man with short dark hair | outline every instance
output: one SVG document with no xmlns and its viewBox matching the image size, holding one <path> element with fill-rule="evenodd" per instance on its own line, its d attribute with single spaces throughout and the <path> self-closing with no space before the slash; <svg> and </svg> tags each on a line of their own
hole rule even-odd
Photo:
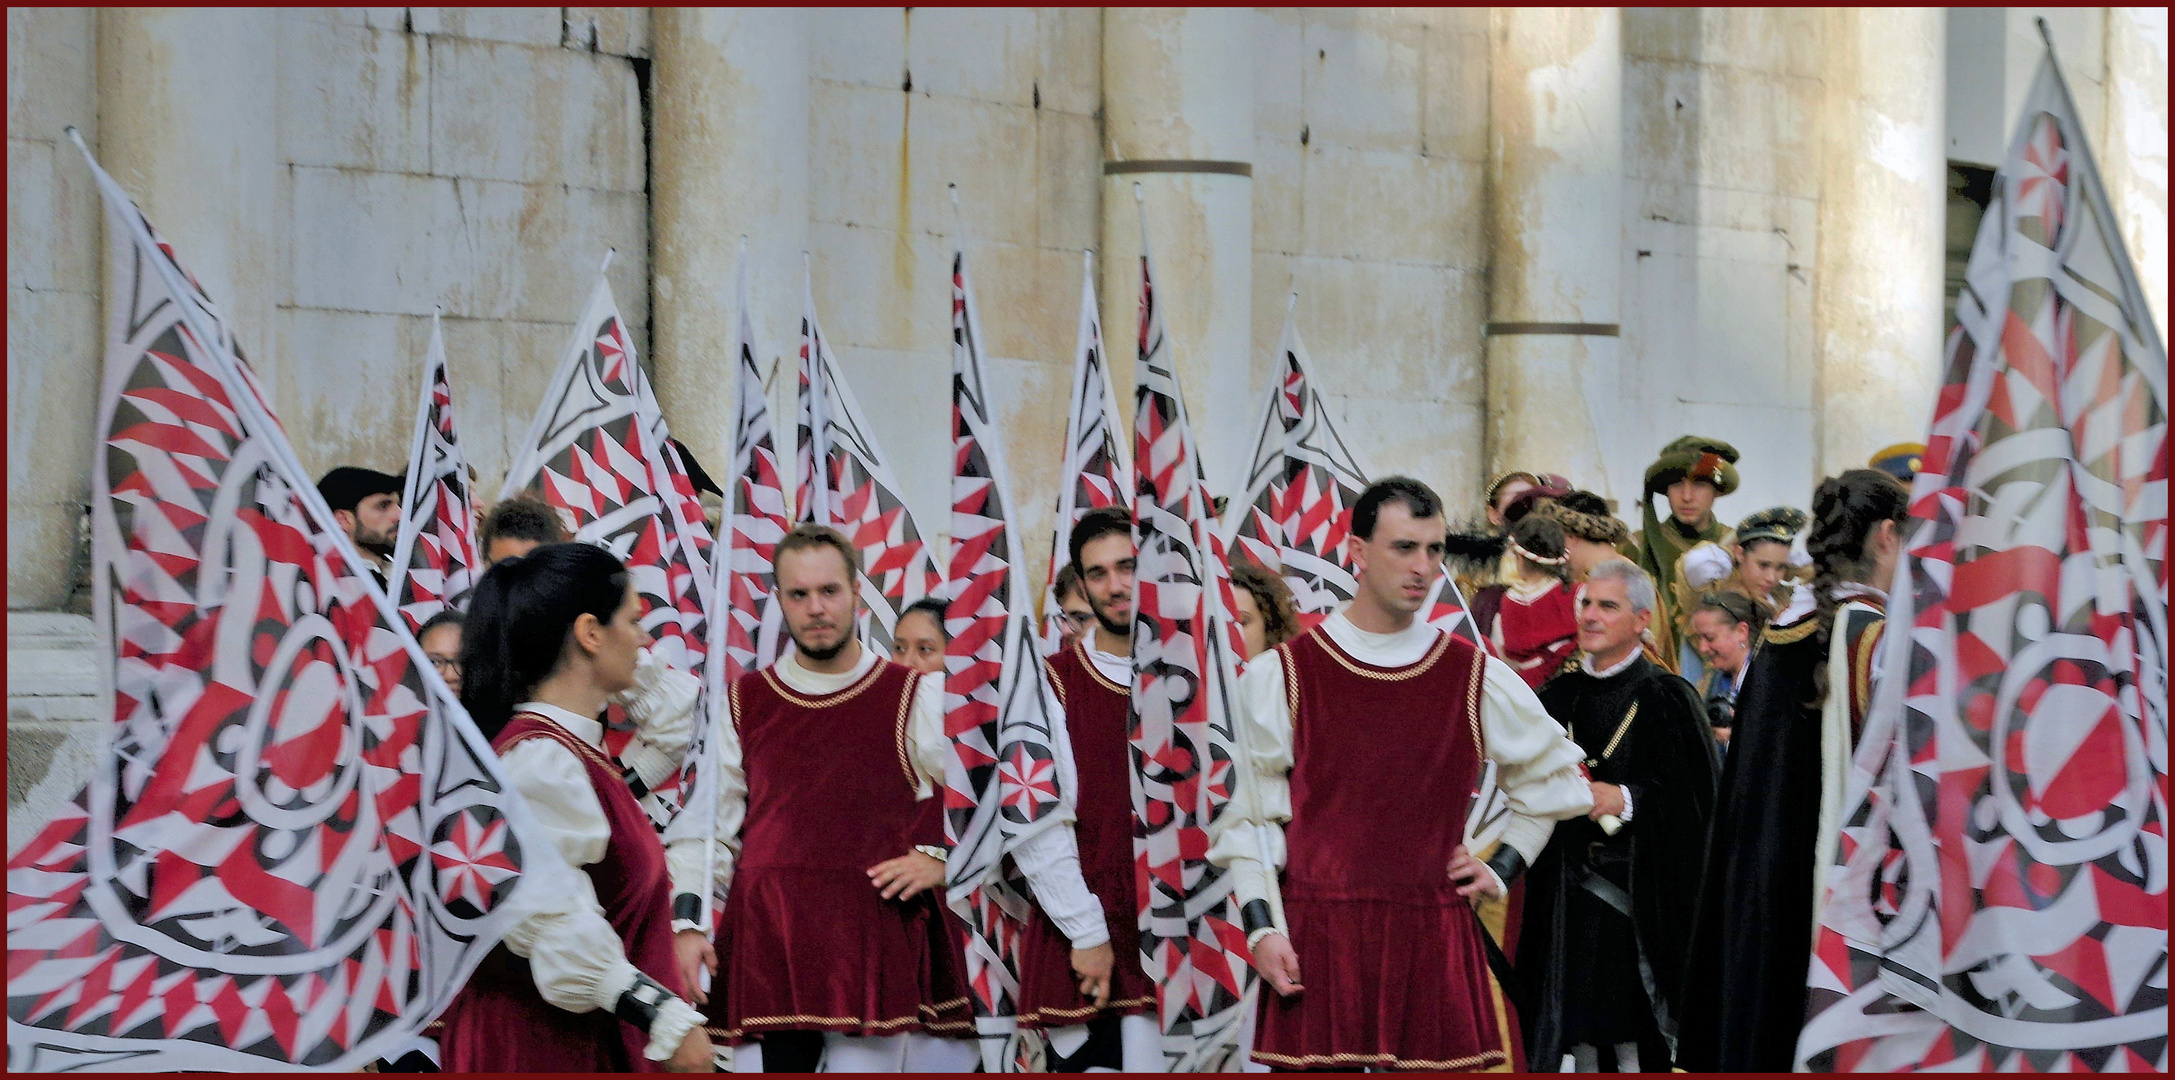
<svg viewBox="0 0 2175 1080">
<path fill-rule="evenodd" d="M 1350 539 L 1357 586 L 1353 600 L 1306 633 L 1249 661 L 1237 692 L 1238 793 L 1210 827 L 1209 860 L 1230 869 L 1254 963 L 1273 993 L 1262 994 L 1253 1060 L 1283 1069 L 1507 1069 L 1517 1066 L 1514 1035 L 1486 955 L 1486 934 L 1470 900 L 1504 893 L 1505 882 L 1541 853 L 1557 819 L 1577 817 L 1591 808 L 1592 792 L 1577 770 L 1580 754 L 1514 670 L 1418 618 L 1442 569 L 1446 531 L 1441 502 L 1423 483 L 1396 476 L 1371 485 L 1354 504 Z M 1481 863 L 1462 844 L 1468 805 L 1485 759 L 1495 760 L 1512 815 L 1496 854 Z"/>
<path fill-rule="evenodd" d="M 1730 547 L 1732 531 L 1713 514 L 1714 500 L 1737 490 L 1739 452 L 1725 441 L 1687 434 L 1669 443 L 1646 471 L 1642 505 L 1644 519 L 1636 549 L 1622 552 L 1646 571 L 1660 596 L 1652 633 L 1661 656 L 1674 658 L 1677 653 L 1677 631 L 1681 610 L 1674 593 L 1679 558 L 1703 540 Z M 1656 516 L 1654 501 L 1656 495 L 1664 496 L 1670 511 L 1666 518 Z"/>
<path fill-rule="evenodd" d="M 1579 664 L 1541 688 L 1539 699 L 1582 750 L 1594 802 L 1586 820 L 1560 823 L 1529 876 L 1517 962 L 1521 985 L 1518 1006 L 1531 1065 L 1543 1071 L 1669 1071 L 1690 913 L 1698 892 L 1702 855 L 1719 766 L 1701 705 L 1689 683 L 1652 663 L 1642 650 L 1642 633 L 1652 620 L 1657 597 L 1650 578 L 1629 560 L 1611 559 L 1593 568 L 1577 597 Z"/>
<path fill-rule="evenodd" d="M 341 529 L 346 533 L 362 556 L 366 567 L 382 588 L 389 581 L 390 562 L 396 547 L 401 520 L 401 499 L 405 485 L 405 477 L 354 466 L 339 466 L 326 474 L 316 485 Z"/>
<path fill-rule="evenodd" d="M 503 499 L 485 514 L 479 529 L 479 547 L 488 565 L 524 555 L 542 544 L 565 542 L 572 539 L 558 511 L 535 497 L 523 494 Z"/>
</svg>

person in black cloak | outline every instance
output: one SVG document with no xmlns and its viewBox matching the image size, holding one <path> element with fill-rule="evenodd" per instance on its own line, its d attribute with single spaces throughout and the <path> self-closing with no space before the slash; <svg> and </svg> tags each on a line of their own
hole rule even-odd
<svg viewBox="0 0 2175 1080">
<path fill-rule="evenodd" d="M 1666 1071 L 1671 1069 L 1688 918 L 1694 902 L 1720 762 L 1694 688 L 1645 657 L 1640 638 L 1657 609 L 1653 580 L 1629 559 L 1611 559 L 1595 566 L 1578 592 L 1577 664 L 1541 688 L 1540 701 L 1583 751 L 1596 806 L 1587 819 L 1561 822 L 1527 878 L 1526 908 L 1516 963 L 1518 1005 L 1529 1063 L 1538 1071 Z"/>
<path fill-rule="evenodd" d="M 1685 973 L 1677 1065 L 1691 1071 L 1790 1071 L 1807 1008 L 1807 980 L 1826 869 L 1836 859 L 1845 773 L 1863 722 L 1879 657 L 1886 596 L 1900 555 L 1909 499 L 1903 487 L 1885 472 L 1859 468 L 1825 480 L 1815 492 L 1806 546 L 1815 566 L 1813 613 L 1763 631 L 1737 698 L 1736 731 L 1721 780 Z"/>
</svg>

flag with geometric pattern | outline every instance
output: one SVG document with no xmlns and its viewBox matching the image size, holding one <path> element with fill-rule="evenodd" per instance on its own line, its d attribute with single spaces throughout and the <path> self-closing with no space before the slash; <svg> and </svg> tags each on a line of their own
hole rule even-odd
<svg viewBox="0 0 2175 1080">
<path fill-rule="evenodd" d="M 447 361 L 438 317 L 434 315 L 402 504 L 403 516 L 392 562 L 396 579 L 389 590 L 412 631 L 445 609 L 465 610 L 468 594 L 482 568 L 476 546 L 476 515 L 469 469 L 456 434 Z"/>
<path fill-rule="evenodd" d="M 624 560 L 642 608 L 640 623 L 653 639 L 651 650 L 673 668 L 701 678 L 707 661 L 707 620 L 713 583 L 707 560 L 712 541 L 687 469 L 675 447 L 605 278 L 600 274 L 588 304 L 577 321 L 560 364 L 507 475 L 500 499 L 525 493 L 557 509 L 573 528 L 574 539 L 603 547 Z M 641 790 L 643 808 L 661 828 L 677 814 L 696 762 L 703 760 L 704 726 L 697 725 L 696 739 L 679 771 L 652 790 Z M 616 704 L 609 709 L 605 748 L 617 756 L 635 733 Z M 626 776 L 637 789 L 644 787 L 630 768 Z"/>
<path fill-rule="evenodd" d="M 2166 1071 L 2168 1066 L 2167 359 L 2087 148 L 2077 112 L 2050 54 L 2042 61 L 1969 259 L 1946 367 L 1888 610 L 1886 658 L 1851 771 L 1810 972 L 1810 1016 L 1798 1046 L 1799 1067 L 1827 1071 Z"/>
<path fill-rule="evenodd" d="M 1007 875 L 1003 852 L 1050 828 L 1063 825 L 1059 787 L 1075 783 L 1052 750 L 1065 736 L 1062 711 L 1037 649 L 1028 583 L 982 346 L 981 328 L 963 252 L 956 252 L 953 273 L 953 455 L 950 559 L 941 595 L 946 598 L 946 730 L 955 752 L 945 768 L 948 900 L 972 930 L 965 957 L 988 1071 L 999 1071 L 1019 1054 L 1005 1047 L 1017 1013 L 1017 946 L 1029 910 L 1026 890 L 1016 871 Z"/>
<path fill-rule="evenodd" d="M 1165 1056 L 1171 1071 L 1225 1071 L 1235 1068 L 1247 989 L 1254 977 L 1228 874 L 1205 859 L 1208 825 L 1232 798 L 1236 667 L 1243 648 L 1233 617 L 1232 590 L 1198 451 L 1184 407 L 1152 277 L 1144 222 L 1140 318 L 1136 372 L 1134 532 L 1138 543 L 1132 649 L 1133 673 L 1129 739 L 1133 752 L 1137 866 L 1147 903 L 1141 914 L 1142 966 L 1156 985 Z"/>
<path fill-rule="evenodd" d="M 309 1068 L 351 1072 L 413 1040 L 446 1005 L 505 930 L 521 897 L 570 887 L 570 872 L 504 779 L 497 758 L 432 668 L 304 472 L 221 317 L 118 184 L 91 162 L 108 213 L 110 330 L 92 478 L 94 617 L 104 644 L 99 691 L 112 710 L 112 751 L 79 799 L 8 860 L 8 1037 L 10 1070 L 252 1071 Z"/>
<path fill-rule="evenodd" d="M 927 542 L 921 537 L 897 483 L 831 351 L 815 315 L 811 284 L 805 291 L 799 372 L 797 441 L 798 485 L 796 521 L 824 524 L 840 531 L 860 551 L 862 616 L 860 634 L 863 642 L 887 657 L 899 613 L 940 583 L 941 572 Z M 818 461 L 823 462 L 824 482 L 817 482 Z"/>
<path fill-rule="evenodd" d="M 766 667 L 780 656 L 787 642 L 773 597 L 775 587 L 774 548 L 791 526 L 768 410 L 764 379 L 757 359 L 743 250 L 740 262 L 737 292 L 739 306 L 731 460 L 719 543 L 724 553 L 716 556 L 712 643 L 716 694 L 745 672 Z"/>
<path fill-rule="evenodd" d="M 1090 254 L 1084 254 L 1083 281 L 1063 464 L 1059 473 L 1060 490 L 1042 604 L 1042 625 L 1039 647 L 1045 657 L 1058 651 L 1068 629 L 1056 592 L 1056 575 L 1069 561 L 1070 531 L 1089 510 L 1112 505 L 1132 505 L 1131 461 L 1103 348 Z"/>
<path fill-rule="evenodd" d="M 1278 349 L 1279 369 L 1268 396 L 1242 499 L 1230 503 L 1222 527 L 1224 544 L 1266 570 L 1279 574 L 1291 589 L 1302 625 L 1310 628 L 1353 598 L 1358 584 L 1349 540 L 1353 505 L 1370 484 L 1371 471 L 1335 428 L 1294 317 L 1297 296 L 1292 295 Z M 1510 819 L 1508 802 L 1496 781 L 1496 763 L 1485 761 L 1468 818 L 1467 842 L 1476 852 L 1495 842 Z M 1423 607 L 1429 623 L 1488 651 L 1488 643 L 1478 632 L 1452 574 L 1444 570 Z"/>
</svg>

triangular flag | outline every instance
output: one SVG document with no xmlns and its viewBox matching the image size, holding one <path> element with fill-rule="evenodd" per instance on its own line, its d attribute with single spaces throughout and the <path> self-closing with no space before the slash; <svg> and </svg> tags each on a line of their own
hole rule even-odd
<svg viewBox="0 0 2175 1080">
<path fill-rule="evenodd" d="M 2086 144 L 2083 124 L 2049 51 L 2030 90 L 1968 263 L 1923 467 L 1915 479 L 1904 551 L 1888 601 L 1883 664 L 1834 823 L 1823 834 L 1827 890 L 1811 957 L 1809 1018 L 1797 1048 L 1800 1069 L 1889 1071 L 1933 1063 L 1919 1048 L 1956 1043 L 2030 1069 L 2123 1067 L 2133 1056 L 2165 1064 L 2167 1016 L 2167 359 Z"/>
<path fill-rule="evenodd" d="M 1045 656 L 1056 653 L 1067 631 L 1054 586 L 1059 569 L 1068 563 L 1071 530 L 1085 513 L 1100 506 L 1132 505 L 1131 463 L 1102 342 L 1091 259 L 1083 255 L 1083 281 L 1065 446 L 1051 551 L 1042 603 L 1041 651 Z"/>
<path fill-rule="evenodd" d="M 469 592 L 482 568 L 476 545 L 476 514 L 469 470 L 456 433 L 448 367 L 439 319 L 434 315 L 402 504 L 402 518 L 392 562 L 395 578 L 388 589 L 412 631 L 446 608 L 465 609 Z"/>
<path fill-rule="evenodd" d="M 771 427 L 763 375 L 758 363 L 743 250 L 739 268 L 734 427 L 731 436 L 732 453 L 715 572 L 712 648 L 716 694 L 742 673 L 768 666 L 782 653 L 788 642 L 773 600 L 775 584 L 774 547 L 792 526 Z"/>
</svg>

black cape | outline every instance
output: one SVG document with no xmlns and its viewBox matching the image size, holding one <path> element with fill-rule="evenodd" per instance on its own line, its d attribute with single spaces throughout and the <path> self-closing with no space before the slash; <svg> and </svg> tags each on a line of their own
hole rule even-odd
<svg viewBox="0 0 2175 1080">
<path fill-rule="evenodd" d="M 1814 855 L 1821 813 L 1822 715 L 1813 704 L 1815 671 L 1829 660 L 1814 631 L 1814 616 L 1788 627 L 1769 628 L 1756 652 L 1737 699 L 1736 724 L 1721 781 L 1685 973 L 1677 1065 L 1689 1071 L 1791 1072 L 1796 1046 L 1805 1019 L 1813 932 Z M 1834 635 L 1852 643 L 1882 623 L 1877 615 L 1856 610 Z"/>
<path fill-rule="evenodd" d="M 1720 763 L 1701 702 L 1691 685 L 1639 655 L 1626 670 L 1603 680 L 1573 667 L 1542 688 L 1539 699 L 1584 751 L 1593 780 L 1623 786 L 1629 793 L 1633 818 L 1612 838 L 1586 817 L 1559 822 L 1526 880 L 1526 905 L 1516 964 L 1516 995 L 1531 1068 L 1552 1072 L 1572 1042 L 1638 1042 L 1642 1071 L 1667 1071 L 1679 1013 L 1677 997 Z M 1635 703 L 1638 711 L 1627 727 L 1623 722 Z"/>
</svg>

